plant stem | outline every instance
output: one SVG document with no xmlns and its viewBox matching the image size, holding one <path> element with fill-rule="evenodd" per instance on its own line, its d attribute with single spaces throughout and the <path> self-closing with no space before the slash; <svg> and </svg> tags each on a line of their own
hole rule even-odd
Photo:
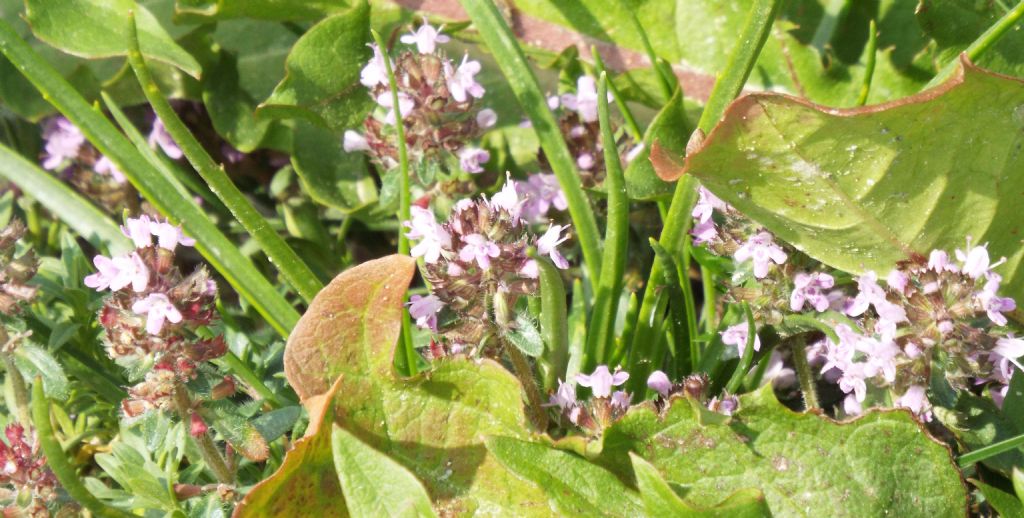
<svg viewBox="0 0 1024 518">
<path fill-rule="evenodd" d="M 820 405 L 816 390 L 816 383 L 811 369 L 806 357 L 805 342 L 805 334 L 799 334 L 792 338 L 791 354 L 805 403 L 805 410 L 820 408 Z"/>
<path fill-rule="evenodd" d="M 18 422 L 26 426 L 31 423 L 30 404 L 29 393 L 23 376 L 22 376 L 15 363 L 12 354 L 5 352 L 0 352 L 0 356 L 2 356 L 8 379 L 11 384 L 15 402 Z M 0 342 L 6 342 L 6 331 L 0 330 L 4 337 Z"/>
<path fill-rule="evenodd" d="M 983 33 L 963 51 L 971 61 L 975 60 L 983 54 L 1004 36 L 1009 30 L 1014 28 L 1024 15 L 1024 1 L 1021 1 Z M 959 55 L 944 66 L 940 71 L 923 89 L 928 89 L 941 83 L 951 76 L 959 64 Z"/>
<path fill-rule="evenodd" d="M 556 388 L 557 380 L 562 376 L 566 376 L 569 354 L 569 335 L 566 306 L 567 302 L 564 284 L 559 271 L 547 258 L 539 257 L 533 257 L 539 268 L 540 300 L 541 309 L 539 318 L 542 336 L 548 348 L 548 353 L 547 357 L 551 366 L 544 380 L 544 387 L 549 388 Z"/>
<path fill-rule="evenodd" d="M 869 94 L 875 68 L 877 56 L 877 30 L 875 20 L 871 19 L 869 26 L 869 37 L 866 49 L 867 57 L 864 74 L 864 78 L 859 96 L 858 95 L 857 106 L 861 106 L 865 105 Z"/>
<path fill-rule="evenodd" d="M 751 364 L 754 352 L 754 345 L 757 337 L 756 330 L 756 324 L 752 312 L 748 303 L 743 303 L 743 309 L 747 322 L 747 328 L 748 334 L 743 354 L 732 376 L 728 382 L 725 389 L 729 394 L 734 394 L 738 391 L 743 380 Z"/>
<path fill-rule="evenodd" d="M 1012 438 L 1001 441 L 967 453 L 961 456 L 958 461 L 960 468 L 966 468 L 978 462 L 989 458 L 1004 452 L 1009 451 L 1024 445 L 1024 433 Z"/>
<path fill-rule="evenodd" d="M 229 371 L 237 377 L 274 408 L 280 408 L 284 406 L 297 404 L 293 401 L 289 401 L 275 393 L 268 387 L 264 384 L 262 379 L 258 376 L 236 355 L 229 350 L 224 356 L 215 361 L 222 364 Z"/>
<path fill-rule="evenodd" d="M 213 472 L 219 482 L 225 484 L 234 484 L 234 478 L 226 462 L 214 443 L 208 431 L 194 438 L 205 463 Z M 178 415 L 187 426 L 190 420 L 193 409 L 193 403 L 183 383 L 179 382 L 175 385 L 173 400 Z"/>
<path fill-rule="evenodd" d="M 546 431 L 548 422 L 547 413 L 543 406 L 543 399 L 536 380 L 529 362 L 519 349 L 509 342 L 502 340 L 506 354 L 512 365 L 514 373 L 519 380 L 527 396 L 527 413 L 532 423 L 538 432 L 542 433 Z"/>
<path fill-rule="evenodd" d="M 608 89 L 612 94 L 615 102 L 624 120 L 626 133 L 637 143 L 643 143 L 643 133 L 640 129 L 626 101 L 620 94 L 613 81 L 609 78 L 608 83 Z M 597 50 L 596 47 L 591 47 L 591 52 L 594 62 L 595 75 L 599 76 L 606 73 L 606 67 Z"/>
</svg>

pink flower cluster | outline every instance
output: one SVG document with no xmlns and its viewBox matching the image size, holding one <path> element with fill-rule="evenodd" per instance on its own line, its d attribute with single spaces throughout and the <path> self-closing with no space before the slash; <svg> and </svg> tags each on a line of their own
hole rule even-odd
<svg viewBox="0 0 1024 518">
<path fill-rule="evenodd" d="M 596 435 L 624 414 L 630 407 L 632 396 L 623 390 L 612 389 L 623 384 L 629 379 L 629 374 L 619 369 L 612 371 L 605 365 L 599 365 L 592 374 L 577 374 L 574 383 L 560 381 L 557 391 L 549 397 L 547 406 L 557 408 L 568 421 Z M 591 388 L 591 399 L 585 402 L 577 399 L 575 385 Z"/>
<path fill-rule="evenodd" d="M 56 500 L 57 479 L 46 465 L 46 460 L 39 451 L 39 443 L 33 434 L 26 434 L 24 427 L 19 424 L 10 424 L 5 429 L 6 443 L 0 440 L 0 485 L 11 487 L 19 498 L 3 510 L 3 516 L 50 516 L 46 506 Z"/>
</svg>

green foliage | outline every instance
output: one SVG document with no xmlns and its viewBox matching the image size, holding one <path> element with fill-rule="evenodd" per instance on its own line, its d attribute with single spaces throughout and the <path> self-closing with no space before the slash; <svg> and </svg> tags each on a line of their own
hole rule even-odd
<svg viewBox="0 0 1024 518">
<path fill-rule="evenodd" d="M 950 0 L 923 0 L 917 10 L 917 18 L 925 33 L 934 39 L 937 49 L 937 62 L 942 64 L 955 60 L 957 55 L 965 49 L 1000 18 L 1005 12 L 1005 8 L 998 2 L 966 2 Z M 1024 76 L 1024 34 L 1018 29 L 1009 32 L 984 53 L 975 63 L 979 66 L 996 72 L 1018 76 Z"/>
<path fill-rule="evenodd" d="M 378 200 L 378 189 L 367 169 L 365 158 L 358 154 L 344 152 L 341 139 L 332 131 L 299 119 L 295 125 L 292 164 L 309 196 L 319 203 L 347 214 L 360 211 L 374 205 Z"/>
<path fill-rule="evenodd" d="M 660 147 L 671 149 L 685 149 L 688 140 L 694 128 L 687 116 L 683 101 L 683 92 L 679 89 L 653 119 L 645 132 L 643 142 L 644 150 L 630 162 L 625 171 L 626 188 L 630 198 L 642 200 L 651 200 L 670 197 L 674 188 L 672 184 L 659 179 L 650 160 L 651 147 L 656 141 Z"/>
<path fill-rule="evenodd" d="M 750 489 L 737 491 L 715 507 L 698 509 L 684 502 L 671 486 L 663 479 L 657 469 L 637 455 L 631 453 L 630 458 L 647 514 L 651 516 L 699 517 L 704 516 L 715 516 L 737 518 L 751 518 L 771 516 L 763 494 L 757 490 Z"/>
</svg>

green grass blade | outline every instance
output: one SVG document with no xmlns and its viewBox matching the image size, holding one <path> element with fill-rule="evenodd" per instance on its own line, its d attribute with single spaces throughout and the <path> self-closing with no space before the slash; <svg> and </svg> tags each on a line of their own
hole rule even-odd
<svg viewBox="0 0 1024 518">
<path fill-rule="evenodd" d="M 180 222 L 188 234 L 197 240 L 196 248 L 242 297 L 249 301 L 274 329 L 285 337 L 300 317 L 295 309 L 260 273 L 248 259 L 240 253 L 236 246 L 221 233 L 190 197 L 182 196 L 173 183 L 152 169 L 131 143 L 100 113 L 92 108 L 84 98 L 43 58 L 22 39 L 6 21 L 0 20 L 0 52 L 62 113 L 106 156 L 112 160 L 138 190 L 159 212 L 175 222 Z"/>
<path fill-rule="evenodd" d="M 129 45 L 128 60 L 148 101 L 186 157 L 210 188 L 229 209 L 235 218 L 256 241 L 287 282 L 309 303 L 323 285 L 289 245 L 269 225 L 263 216 L 257 211 L 228 177 L 224 169 L 213 160 L 180 119 L 161 92 L 152 77 L 140 50 L 134 14 L 129 13 Z"/>
<path fill-rule="evenodd" d="M 963 51 L 969 59 L 975 60 L 983 54 L 1019 23 L 1024 14 L 1024 1 L 1021 1 L 1013 8 L 1008 11 L 987 30 L 983 33 Z M 959 65 L 960 61 L 959 55 L 941 68 L 940 72 L 921 90 L 926 90 L 943 82 L 951 76 Z"/>
<path fill-rule="evenodd" d="M 961 468 L 966 468 L 976 463 L 1000 454 L 1004 452 L 1009 451 L 1024 445 L 1024 433 L 1017 436 L 992 444 L 965 454 L 958 459 L 958 463 Z"/>
<path fill-rule="evenodd" d="M 0 175 L 37 200 L 52 213 L 65 222 L 76 232 L 95 246 L 108 249 L 111 253 L 118 254 L 132 250 L 132 245 L 108 216 L 77 193 L 69 186 L 13 150 L 0 143 Z"/>
<path fill-rule="evenodd" d="M 615 337 L 615 324 L 619 300 L 622 290 L 628 239 L 629 200 L 626 192 L 625 179 L 610 122 L 607 98 L 608 86 L 607 74 L 601 73 L 598 83 L 598 114 L 606 168 L 605 186 L 607 190 L 607 220 L 601 273 L 597 283 L 589 331 L 585 369 L 590 370 L 598 364 L 607 362 L 609 353 Z"/>
<path fill-rule="evenodd" d="M 747 324 L 748 335 L 744 351 L 736 368 L 725 389 L 730 394 L 735 394 L 739 388 L 746 374 L 749 369 L 753 358 L 755 341 L 757 337 L 756 326 L 749 304 L 743 303 L 743 309 Z M 800 354 L 798 351 L 793 354 Z"/>
<path fill-rule="evenodd" d="M 528 116 L 539 138 L 540 144 L 567 199 L 571 218 L 575 227 L 590 280 L 600 279 L 601 259 L 599 231 L 594 213 L 584 192 L 573 159 L 537 81 L 536 77 L 514 35 L 491 0 L 459 0 L 477 29 L 482 40 L 493 55 L 521 106 Z"/>
<path fill-rule="evenodd" d="M 546 258 L 534 257 L 539 267 L 540 299 L 540 311 L 539 320 L 544 341 L 548 348 L 548 359 L 551 366 L 544 380 L 544 388 L 549 389 L 556 389 L 558 379 L 566 374 L 569 358 L 569 331 L 566 302 L 567 302 L 564 284 L 559 270 Z"/>
</svg>

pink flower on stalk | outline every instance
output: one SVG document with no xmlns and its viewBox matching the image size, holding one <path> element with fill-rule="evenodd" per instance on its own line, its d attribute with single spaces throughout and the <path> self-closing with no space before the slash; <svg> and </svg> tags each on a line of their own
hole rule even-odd
<svg viewBox="0 0 1024 518">
<path fill-rule="evenodd" d="M 471 146 L 465 146 L 457 152 L 459 159 L 461 168 L 466 172 L 474 174 L 483 172 L 484 170 L 481 164 L 488 162 L 490 158 L 489 152 L 483 149 Z"/>
<path fill-rule="evenodd" d="M 48 121 L 44 127 L 43 138 L 45 140 L 43 168 L 49 170 L 56 170 L 63 162 L 77 158 L 81 148 L 85 143 L 85 137 L 78 128 L 64 117 L 56 117 Z"/>
<path fill-rule="evenodd" d="M 561 236 L 562 232 L 570 227 L 567 225 L 551 225 L 545 233 L 537 241 L 537 252 L 541 255 L 548 255 L 557 268 L 566 269 L 570 266 L 568 262 L 555 247 L 563 242 L 567 240 L 569 236 Z"/>
<path fill-rule="evenodd" d="M 352 130 L 346 130 L 343 135 L 343 148 L 346 153 L 350 153 L 358 151 L 369 151 L 370 147 L 364 135 Z"/>
<path fill-rule="evenodd" d="M 715 210 L 722 211 L 728 210 L 729 205 L 702 186 L 698 186 L 698 201 L 690 215 L 699 222 L 704 223 L 710 221 Z"/>
<path fill-rule="evenodd" d="M 144 214 L 137 218 L 127 218 L 124 225 L 120 227 L 123 234 L 131 239 L 136 248 L 145 248 L 151 246 L 152 242 L 152 229 L 155 221 Z"/>
<path fill-rule="evenodd" d="M 1013 366 L 1016 366 L 1023 371 L 1024 369 L 1018 361 L 1020 357 L 1024 356 L 1024 339 L 1013 337 L 1015 336 L 1011 335 L 1004 338 L 998 339 L 995 347 L 989 352 L 989 361 L 993 362 L 997 369 L 997 373 L 1000 378 L 1007 381 L 1013 376 Z"/>
<path fill-rule="evenodd" d="M 955 250 L 955 254 L 957 258 L 962 264 L 961 271 L 970 277 L 976 279 L 984 275 L 988 274 L 990 270 L 998 266 L 1006 261 L 1005 257 L 994 263 L 990 263 L 990 257 L 987 248 L 987 243 L 976 247 L 971 248 L 971 239 L 969 235 L 967 241 L 966 252 L 959 249 Z"/>
<path fill-rule="evenodd" d="M 553 207 L 557 210 L 563 211 L 568 208 L 567 200 L 554 174 L 546 174 L 538 173 L 529 176 L 526 181 L 515 182 L 516 192 L 525 199 L 522 209 L 522 216 L 529 221 L 541 221 L 545 219 L 549 210 Z"/>
<path fill-rule="evenodd" d="M 749 260 L 753 260 L 753 269 L 755 278 L 764 278 L 768 273 L 772 262 L 779 265 L 784 264 L 788 257 L 781 247 L 775 244 L 772 234 L 766 231 L 762 231 L 753 236 L 734 253 L 734 259 L 741 263 Z"/>
<path fill-rule="evenodd" d="M 504 209 L 510 213 L 515 220 L 519 220 L 523 205 L 523 201 L 519 199 L 516 187 L 516 182 L 511 179 L 510 173 L 506 172 L 506 181 L 501 190 L 492 197 L 489 203 L 492 207 L 497 208 Z"/>
<path fill-rule="evenodd" d="M 584 122 L 596 122 L 598 117 L 597 109 L 598 105 L 598 94 L 594 78 L 584 75 L 577 79 L 577 89 L 575 94 L 564 94 L 561 98 L 561 104 L 568 109 L 576 111 Z M 607 99 L 612 100 L 610 93 Z"/>
<path fill-rule="evenodd" d="M 632 399 L 632 395 L 622 390 L 612 393 L 610 401 L 610 406 L 614 409 L 623 412 L 628 410 Z"/>
<path fill-rule="evenodd" d="M 154 148 L 159 147 L 169 158 L 177 160 L 183 156 L 183 152 L 167 131 L 165 125 L 158 116 L 154 121 L 151 131 L 148 137 L 148 142 L 149 146 Z"/>
<path fill-rule="evenodd" d="M 376 101 L 378 105 L 388 110 L 384 117 L 383 122 L 388 125 L 393 125 L 395 122 L 395 113 L 392 92 L 386 91 L 377 96 Z M 403 119 L 415 109 L 415 101 L 409 96 L 403 92 L 398 92 L 399 113 Z"/>
<path fill-rule="evenodd" d="M 445 65 L 448 89 L 454 100 L 461 103 L 467 101 L 469 95 L 479 99 L 484 96 L 485 90 L 483 86 L 476 82 L 475 75 L 479 73 L 481 69 L 480 63 L 476 61 L 469 61 L 467 53 L 458 67 L 453 72 L 449 64 Z"/>
<path fill-rule="evenodd" d="M 741 323 L 729 327 L 721 333 L 722 342 L 727 345 L 735 345 L 738 351 L 738 355 L 742 357 L 745 353 L 745 349 L 748 339 L 748 323 Z M 754 351 L 759 351 L 761 347 L 761 343 L 756 333 L 754 334 Z"/>
<path fill-rule="evenodd" d="M 707 222 L 699 222 L 694 225 L 691 231 L 691 235 L 693 239 L 694 244 L 699 245 L 709 242 L 718 237 L 718 232 L 716 227 L 714 221 L 709 219 Z"/>
<path fill-rule="evenodd" d="M 909 409 L 909 410 L 926 421 L 931 421 L 931 414 L 928 410 L 930 406 L 926 393 L 925 387 L 920 385 L 911 385 L 904 394 L 897 399 L 895 406 Z"/>
<path fill-rule="evenodd" d="M 475 260 L 480 267 L 485 270 L 490 269 L 490 259 L 500 256 L 500 249 L 497 244 L 489 240 L 484 236 L 478 233 L 474 233 L 463 236 L 462 239 L 465 244 L 459 253 L 460 260 L 468 262 Z"/>
<path fill-rule="evenodd" d="M 829 274 L 818 272 L 808 273 L 797 273 L 794 279 L 794 287 L 790 299 L 790 306 L 793 311 L 801 311 L 805 303 L 809 303 L 816 311 L 821 312 L 826 311 L 829 307 L 831 302 L 824 291 L 834 286 L 834 278 Z"/>
<path fill-rule="evenodd" d="M 612 387 L 621 385 L 629 379 L 629 373 L 617 369 L 614 373 L 610 372 L 606 365 L 599 365 L 592 374 L 588 375 L 582 374 L 576 374 L 576 381 L 582 386 L 591 388 L 593 397 L 600 398 L 606 398 L 610 397 Z"/>
<path fill-rule="evenodd" d="M 157 237 L 158 246 L 167 250 L 174 251 L 178 244 L 179 245 L 190 247 L 195 245 L 195 240 L 184 235 L 183 231 L 180 226 L 173 225 L 168 222 L 153 221 L 151 224 L 151 232 L 153 236 Z"/>
<path fill-rule="evenodd" d="M 93 167 L 94 171 L 102 175 L 109 176 L 118 184 L 124 184 L 127 180 L 122 171 L 120 171 L 114 163 L 105 156 L 101 156 L 95 163 Z"/>
<path fill-rule="evenodd" d="M 865 364 L 853 362 L 846 365 L 839 380 L 840 389 L 847 394 L 853 393 L 857 402 L 862 403 L 866 396 L 866 380 Z"/>
<path fill-rule="evenodd" d="M 405 227 L 409 229 L 405 237 L 420 241 L 410 251 L 411 257 L 423 257 L 428 264 L 436 263 L 445 251 L 451 248 L 452 243 L 450 234 L 437 222 L 432 211 L 414 205 L 411 209 L 411 220 L 404 223 Z"/>
<path fill-rule="evenodd" d="M 173 323 L 178 323 L 182 321 L 182 315 L 178 309 L 171 303 L 167 295 L 160 293 L 151 293 L 146 297 L 135 302 L 131 308 L 134 313 L 147 315 L 146 330 L 149 334 L 156 335 L 160 333 L 166 321 Z"/>
<path fill-rule="evenodd" d="M 1007 320 L 1003 313 L 1012 311 L 1017 308 L 1014 299 L 1007 297 L 998 297 L 997 292 L 1002 280 L 1002 276 L 994 272 L 987 272 L 987 281 L 982 291 L 976 294 L 977 299 L 982 305 L 991 321 L 997 325 L 1003 326 L 1007 324 Z"/>
<path fill-rule="evenodd" d="M 417 46 L 417 51 L 421 54 L 431 54 L 436 50 L 436 45 L 446 43 L 450 41 L 450 37 L 446 35 L 442 34 L 443 27 L 435 28 L 429 24 L 424 17 L 423 24 L 418 29 L 408 34 L 401 36 L 400 41 L 403 43 Z"/>
<path fill-rule="evenodd" d="M 549 396 L 549 402 L 546 406 L 555 406 L 564 411 L 570 410 L 578 404 L 574 385 L 563 381 L 559 379 L 559 385 L 557 391 L 553 394 Z"/>
<path fill-rule="evenodd" d="M 361 71 L 360 83 L 369 88 L 373 88 L 377 85 L 389 86 L 389 82 L 386 68 L 385 57 L 378 46 L 374 44 L 367 44 L 373 51 L 373 56 Z"/>
<path fill-rule="evenodd" d="M 905 272 L 897 269 L 891 270 L 886 279 L 886 283 L 888 287 L 902 294 L 906 294 L 910 278 Z"/>
<path fill-rule="evenodd" d="M 496 125 L 498 118 L 496 112 L 490 108 L 486 108 L 481 110 L 476 116 L 476 121 L 478 126 L 483 129 L 487 129 Z"/>
<path fill-rule="evenodd" d="M 414 318 L 417 326 L 423 329 L 429 329 L 437 333 L 437 313 L 446 306 L 437 296 L 433 295 L 422 296 L 416 295 L 412 295 L 407 305 L 409 309 L 410 316 Z"/>
<path fill-rule="evenodd" d="M 647 384 L 648 388 L 657 392 L 663 397 L 668 397 L 673 385 L 667 375 L 663 371 L 657 370 L 648 376 Z"/>
<path fill-rule="evenodd" d="M 135 292 L 145 291 L 149 281 L 149 271 L 138 253 L 134 253 L 129 256 L 123 256 L 110 258 L 100 255 L 94 257 L 93 262 L 98 271 L 84 278 L 85 285 L 98 291 L 102 291 L 108 288 L 112 291 L 118 291 L 130 285 Z"/>
</svg>

